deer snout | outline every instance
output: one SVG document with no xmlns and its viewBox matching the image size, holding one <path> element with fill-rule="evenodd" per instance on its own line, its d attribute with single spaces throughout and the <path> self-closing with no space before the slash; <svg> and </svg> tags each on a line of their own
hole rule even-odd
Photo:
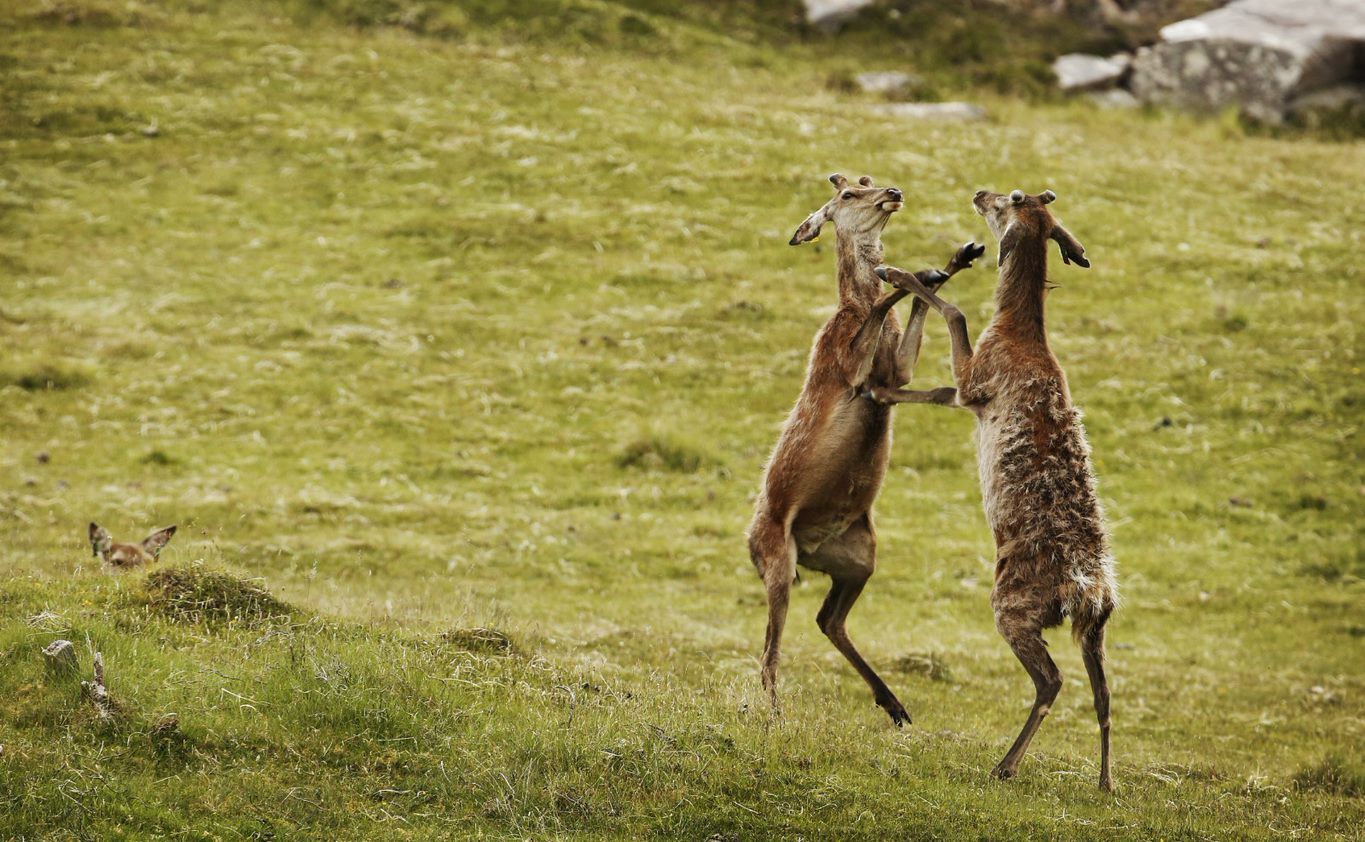
<svg viewBox="0 0 1365 842">
<path fill-rule="evenodd" d="M 904 202 L 904 196 L 901 190 L 894 188 L 887 188 L 887 198 L 889 201 L 900 202 Z"/>
</svg>

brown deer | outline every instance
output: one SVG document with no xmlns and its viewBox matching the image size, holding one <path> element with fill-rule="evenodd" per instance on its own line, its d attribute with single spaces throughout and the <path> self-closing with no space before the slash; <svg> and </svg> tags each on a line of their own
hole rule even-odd
<svg viewBox="0 0 1365 842">
<path fill-rule="evenodd" d="M 89 526 L 89 538 L 94 555 L 100 556 L 104 562 L 116 569 L 131 568 L 155 561 L 164 547 L 175 533 L 178 527 L 174 525 L 155 531 L 139 544 L 118 543 L 114 541 L 110 533 L 93 521 Z"/>
<path fill-rule="evenodd" d="M 973 353 L 962 312 L 937 297 L 918 277 L 890 267 L 882 273 L 894 286 L 911 289 L 947 319 L 957 391 L 941 403 L 972 409 L 978 420 L 979 466 L 985 511 L 997 545 L 997 558 L 992 601 L 997 627 L 1035 683 L 1035 702 L 1021 733 L 992 773 L 1000 779 L 1013 778 L 1031 741 L 1062 687 L 1062 675 L 1048 652 L 1042 630 L 1058 625 L 1069 615 L 1091 683 L 1101 736 L 1100 787 L 1113 791 L 1110 755 L 1110 695 L 1105 672 L 1105 626 L 1118 601 L 1115 572 L 1080 412 L 1073 406 L 1066 376 L 1048 345 L 1044 319 L 1044 300 L 1051 285 L 1047 277 L 1047 242 L 1058 242 L 1064 262 L 1089 268 L 1084 247 L 1054 218 L 1047 207 L 1057 196 L 1050 190 L 1032 197 L 1017 189 L 1007 196 L 980 190 L 972 202 L 1001 244 L 995 314 Z M 881 403 L 922 402 L 922 397 L 892 389 L 872 389 L 872 397 Z"/>
<path fill-rule="evenodd" d="M 829 574 L 833 584 L 817 618 L 818 626 L 872 688 L 875 700 L 898 726 L 911 719 L 901 702 L 857 651 L 845 628 L 847 616 L 875 568 L 876 542 L 871 509 L 884 479 L 891 443 L 890 407 L 861 397 L 870 388 L 894 389 L 909 383 L 919 351 L 926 307 L 916 300 L 904 334 L 894 316 L 894 305 L 910 293 L 898 289 L 882 296 L 876 270 L 883 260 L 882 230 L 892 214 L 904 206 L 904 194 L 895 187 L 877 188 L 866 175 L 854 185 L 838 174 L 829 177 L 837 193 L 802 223 L 789 243 L 796 245 L 814 240 L 825 223 L 835 226 L 837 237 L 839 308 L 815 337 L 804 387 L 767 464 L 748 538 L 751 558 L 766 586 L 769 613 L 761 675 L 775 712 L 779 710 L 777 679 L 781 640 L 797 565 Z M 964 244 L 944 270 L 926 270 L 915 276 L 925 288 L 936 288 L 984 253 L 984 245 Z M 902 390 L 903 397 L 917 394 Z"/>
</svg>

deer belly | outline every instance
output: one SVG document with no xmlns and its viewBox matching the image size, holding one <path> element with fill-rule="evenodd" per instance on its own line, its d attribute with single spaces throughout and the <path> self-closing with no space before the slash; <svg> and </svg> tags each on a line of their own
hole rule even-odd
<svg viewBox="0 0 1365 842">
<path fill-rule="evenodd" d="M 1006 487 L 1004 466 L 1006 433 L 1004 421 L 997 416 L 982 416 L 979 422 L 977 432 L 978 466 L 985 513 L 988 523 L 998 536 L 1006 530 L 1010 516 L 1008 503 L 1010 494 Z"/>
<path fill-rule="evenodd" d="M 864 407 L 853 405 L 837 415 L 808 450 L 800 497 L 803 502 L 793 523 L 793 535 L 802 551 L 812 551 L 825 541 L 842 533 L 872 508 L 884 478 L 890 446 L 890 429 L 880 408 L 862 399 L 857 400 L 874 411 L 866 414 Z"/>
</svg>

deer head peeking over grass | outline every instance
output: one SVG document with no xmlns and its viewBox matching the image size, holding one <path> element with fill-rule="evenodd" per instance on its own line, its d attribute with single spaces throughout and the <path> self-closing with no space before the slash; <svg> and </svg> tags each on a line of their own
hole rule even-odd
<svg viewBox="0 0 1365 842">
<path fill-rule="evenodd" d="M 154 562 L 162 550 L 177 530 L 177 526 L 173 525 L 153 532 L 141 542 L 136 544 L 115 542 L 108 531 L 92 521 L 89 525 L 89 539 L 92 546 L 92 554 L 101 557 L 104 562 L 115 569 L 123 569 L 135 567 Z"/>
</svg>

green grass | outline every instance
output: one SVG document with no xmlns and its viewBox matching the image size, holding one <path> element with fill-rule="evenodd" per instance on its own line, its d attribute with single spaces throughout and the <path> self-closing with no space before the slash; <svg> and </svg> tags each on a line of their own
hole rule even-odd
<svg viewBox="0 0 1365 842">
<path fill-rule="evenodd" d="M 246 3 L 19 2 L 0 11 L 0 554 L 0 838 L 594 837 L 769 838 L 1361 838 L 1365 731 L 1360 344 L 1365 146 L 1242 134 L 1234 123 L 1000 98 L 986 50 L 978 67 L 943 68 L 932 84 L 992 110 L 986 124 L 896 123 L 829 83 L 853 70 L 919 65 L 859 30 L 834 41 L 791 32 L 781 3 L 672 11 L 655 2 L 426 4 L 428 22 L 387 18 L 389 3 L 290 4 L 275 18 Z M 814 624 L 824 578 L 812 573 L 794 593 L 783 674 L 784 719 L 769 722 L 756 671 L 766 609 L 742 540 L 763 461 L 799 388 L 811 338 L 835 300 L 830 246 L 786 247 L 795 224 L 826 199 L 833 170 L 901 185 L 912 199 L 886 231 L 888 258 L 902 266 L 940 265 L 963 240 L 987 236 L 967 202 L 977 187 L 1058 191 L 1057 213 L 1088 247 L 1089 273 L 1056 265 L 1050 330 L 1090 429 L 1127 600 L 1111 631 L 1118 795 L 1096 790 L 1097 736 L 1080 658 L 1062 631 L 1053 636 L 1066 687 L 1016 782 L 986 776 L 1023 721 L 1030 683 L 994 630 L 988 603 L 993 549 L 980 509 L 968 414 L 900 407 L 893 464 L 878 510 L 882 566 L 851 618 L 851 633 L 912 709 L 916 724 L 897 732 Z M 156 582 L 99 571 L 84 534 L 93 519 L 125 541 L 179 522 Z M 57 636 L 76 641 L 85 675 L 100 650 L 122 717 L 101 723 L 75 681 L 46 675 L 39 650 Z M 978 330 L 988 318 L 993 275 L 979 267 L 945 289 Z M 931 322 L 917 383 L 947 383 L 945 331 Z M 565 25 L 511 22 L 535 9 L 574 11 Z"/>
</svg>

